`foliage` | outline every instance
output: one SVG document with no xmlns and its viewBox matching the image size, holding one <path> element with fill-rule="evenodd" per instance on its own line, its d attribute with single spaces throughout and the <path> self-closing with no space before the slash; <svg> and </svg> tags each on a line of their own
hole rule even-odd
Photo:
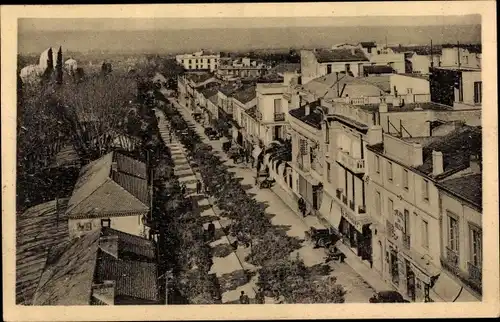
<svg viewBox="0 0 500 322">
<path fill-rule="evenodd" d="M 109 75 L 112 71 L 112 67 L 111 63 L 106 62 L 102 62 L 104 63 L 101 66 L 101 75 L 105 76 Z"/>
<path fill-rule="evenodd" d="M 214 298 L 214 293 L 219 291 L 216 284 L 215 286 L 214 280 L 210 278 L 207 274 L 196 269 L 192 270 L 181 272 L 178 279 L 177 287 L 182 295 L 189 299 L 191 304 L 214 304 L 218 302 Z"/>
<path fill-rule="evenodd" d="M 259 277 L 258 286 L 263 288 L 266 292 L 278 291 L 280 295 L 283 295 L 287 303 L 343 303 L 345 299 L 344 297 L 346 293 L 342 286 L 336 283 L 336 277 L 332 276 L 323 277 L 311 274 L 311 269 L 305 266 L 302 260 L 290 260 L 284 259 L 279 262 L 264 266 L 259 272 Z"/>
<path fill-rule="evenodd" d="M 242 270 L 237 270 L 230 273 L 223 274 L 223 275 L 218 278 L 221 290 L 223 292 L 234 290 L 239 287 L 249 282 L 249 275 L 245 270 L 241 269 Z"/>
<path fill-rule="evenodd" d="M 60 47 L 57 54 L 56 69 L 55 68 L 56 83 L 58 84 L 62 84 L 63 80 L 63 62 L 62 51 L 62 47 Z"/>
<path fill-rule="evenodd" d="M 297 238 L 286 235 L 286 233 L 274 230 L 269 230 L 253 245 L 251 253 L 246 260 L 254 265 L 263 266 L 270 263 L 277 262 L 284 258 L 288 258 L 289 254 L 301 247 L 301 241 Z"/>
</svg>

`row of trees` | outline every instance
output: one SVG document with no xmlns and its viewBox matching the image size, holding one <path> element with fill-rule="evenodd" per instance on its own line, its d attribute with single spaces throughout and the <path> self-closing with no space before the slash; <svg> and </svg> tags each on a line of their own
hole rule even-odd
<svg viewBox="0 0 500 322">
<path fill-rule="evenodd" d="M 211 147 L 201 142 L 200 138 L 187 124 L 173 107 L 167 106 L 165 111 L 173 126 L 179 131 L 187 130 L 187 134 L 181 137 L 181 141 L 188 149 L 198 165 L 205 184 L 218 207 L 225 212 L 224 216 L 233 219 L 228 232 L 236 237 L 238 241 L 251 247 L 251 251 L 246 260 L 260 267 L 259 274 L 259 285 L 266 291 L 278 290 L 289 303 L 298 303 L 329 302 L 340 303 L 344 301 L 344 289 L 332 279 L 319 279 L 305 266 L 301 260 L 290 260 L 289 254 L 300 247 L 301 241 L 295 238 L 288 236 L 282 227 L 273 226 L 265 211 L 265 207 L 247 195 L 232 173 L 228 171 L 216 155 L 211 152 Z M 321 281 L 321 287 L 314 287 L 316 281 Z"/>
</svg>

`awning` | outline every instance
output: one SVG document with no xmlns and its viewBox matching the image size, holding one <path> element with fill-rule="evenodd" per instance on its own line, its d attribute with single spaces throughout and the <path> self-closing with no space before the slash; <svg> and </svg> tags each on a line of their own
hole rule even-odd
<svg viewBox="0 0 500 322">
<path fill-rule="evenodd" d="M 319 211 L 320 213 L 328 222 L 335 230 L 339 230 L 339 226 L 341 218 L 341 214 L 336 207 L 333 206 L 334 201 L 333 198 L 326 193 L 324 193 L 322 203 Z"/>
<path fill-rule="evenodd" d="M 436 302 L 468 302 L 481 301 L 477 298 L 457 281 L 455 281 L 446 271 L 442 271 L 436 282 L 434 286 L 430 291 L 430 298 Z"/>
<path fill-rule="evenodd" d="M 252 157 L 255 159 L 258 159 L 258 157 L 262 151 L 262 149 L 260 147 L 256 146 L 254 146 L 254 149 L 252 153 Z"/>
</svg>

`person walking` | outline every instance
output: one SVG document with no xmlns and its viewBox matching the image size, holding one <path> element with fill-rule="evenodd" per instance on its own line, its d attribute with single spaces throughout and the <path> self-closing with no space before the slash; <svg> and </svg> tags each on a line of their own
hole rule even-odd
<svg viewBox="0 0 500 322">
<path fill-rule="evenodd" d="M 306 212 L 307 208 L 306 205 L 305 200 L 301 197 L 298 202 L 299 211 L 302 213 L 303 217 L 306 217 Z"/>
<path fill-rule="evenodd" d="M 259 288 L 257 292 L 256 293 L 256 297 L 255 297 L 257 304 L 265 304 L 265 297 L 264 292 L 262 288 Z"/>
<path fill-rule="evenodd" d="M 183 182 L 181 186 L 181 192 L 183 196 L 186 192 L 186 186 Z"/>
<path fill-rule="evenodd" d="M 241 291 L 240 300 L 240 304 L 250 304 L 250 302 L 249 298 L 245 293 L 244 291 Z"/>
<path fill-rule="evenodd" d="M 202 186 L 200 180 L 197 180 L 196 187 L 197 194 L 200 194 L 202 190 Z"/>
</svg>

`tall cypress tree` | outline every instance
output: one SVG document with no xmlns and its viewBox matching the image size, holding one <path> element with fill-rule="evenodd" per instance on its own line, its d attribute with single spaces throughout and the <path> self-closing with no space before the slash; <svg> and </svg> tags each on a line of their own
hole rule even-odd
<svg viewBox="0 0 500 322">
<path fill-rule="evenodd" d="M 53 53 L 52 48 L 49 48 L 48 52 L 47 53 L 48 57 L 47 58 L 47 67 L 45 71 L 44 70 L 43 78 L 42 78 L 44 82 L 47 82 L 51 80 L 51 77 L 53 73 L 54 68 L 53 61 Z"/>
<path fill-rule="evenodd" d="M 60 47 L 57 54 L 56 71 L 55 69 L 56 75 L 56 83 L 58 84 L 62 84 L 63 80 L 63 72 L 62 63 L 63 65 L 62 59 L 63 61 L 62 54 L 62 47 Z"/>
</svg>

